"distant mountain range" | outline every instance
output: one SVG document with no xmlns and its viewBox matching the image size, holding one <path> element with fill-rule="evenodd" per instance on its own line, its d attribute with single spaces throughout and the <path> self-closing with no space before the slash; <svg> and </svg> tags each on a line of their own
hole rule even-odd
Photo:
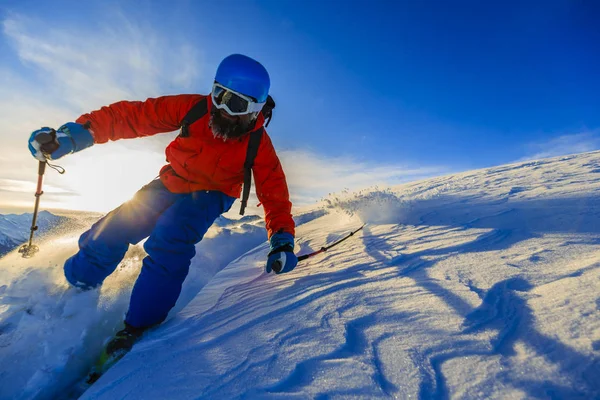
<svg viewBox="0 0 600 400">
<path fill-rule="evenodd" d="M 32 221 L 32 214 L 28 213 L 18 215 L 14 214 L 0 215 L 0 258 L 17 247 L 25 243 L 29 240 L 30 229 Z M 67 217 L 57 216 L 47 211 L 41 211 L 38 215 L 37 223 L 38 229 L 36 235 L 42 234 L 59 225 L 69 219 Z"/>
</svg>

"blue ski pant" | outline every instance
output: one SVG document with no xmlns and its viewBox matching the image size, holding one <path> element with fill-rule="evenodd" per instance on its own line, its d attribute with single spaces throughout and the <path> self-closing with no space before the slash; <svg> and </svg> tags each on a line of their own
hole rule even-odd
<svg viewBox="0 0 600 400">
<path fill-rule="evenodd" d="M 143 260 L 141 271 L 134 286 L 125 322 L 135 327 L 141 328 L 150 327 L 163 321 L 179 297 L 183 283 L 188 273 L 191 260 L 195 255 L 195 244 L 199 242 L 212 224 L 221 214 L 229 210 L 236 199 L 218 191 L 199 191 L 182 194 L 171 193 L 158 178 L 140 189 L 133 198 L 108 214 L 93 225 L 91 229 L 82 234 L 79 240 L 79 252 L 66 261 L 64 268 L 66 278 L 72 285 L 86 289 L 97 287 L 112 273 L 123 258 L 130 244 L 135 244 L 149 236 L 143 247 L 148 255 Z"/>
</svg>

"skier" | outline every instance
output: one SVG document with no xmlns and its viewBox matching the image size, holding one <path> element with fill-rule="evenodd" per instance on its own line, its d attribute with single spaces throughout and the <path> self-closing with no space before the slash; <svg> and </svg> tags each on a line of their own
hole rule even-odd
<svg viewBox="0 0 600 400">
<path fill-rule="evenodd" d="M 243 55 L 235 54 L 225 58 L 218 67 L 211 95 L 174 95 L 148 99 L 142 102 L 121 101 L 81 116 L 74 122 L 65 123 L 57 130 L 43 128 L 32 133 L 28 144 L 33 156 L 41 161 L 52 160 L 110 140 L 140 137 L 182 129 L 181 134 L 166 148 L 167 164 L 161 169 L 159 177 L 140 189 L 132 199 L 108 213 L 79 238 L 79 252 L 67 260 L 64 266 L 65 277 L 71 285 L 85 290 L 97 287 L 114 271 L 130 246 L 148 237 L 143 247 L 147 253 L 131 295 L 129 308 L 124 321 L 125 326 L 107 345 L 104 355 L 125 354 L 145 330 L 162 322 L 175 304 L 195 253 L 195 246 L 203 237 L 216 218 L 228 211 L 241 192 L 245 176 L 245 165 L 251 146 L 251 136 L 260 135 L 252 168 L 258 197 L 264 207 L 266 224 L 271 249 L 266 264 L 266 272 L 286 273 L 294 269 L 298 261 L 294 253 L 294 224 L 285 176 L 270 139 L 263 127 L 266 117 L 271 117 L 264 107 L 269 99 L 270 78 L 265 68 L 259 62 Z"/>
</svg>

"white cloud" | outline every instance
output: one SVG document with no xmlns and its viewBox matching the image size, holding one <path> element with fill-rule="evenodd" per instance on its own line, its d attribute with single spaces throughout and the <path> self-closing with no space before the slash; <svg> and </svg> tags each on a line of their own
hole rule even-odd
<svg viewBox="0 0 600 400">
<path fill-rule="evenodd" d="M 36 183 L 31 181 L 14 179 L 0 179 L 0 206 L 7 206 L 32 208 L 35 201 Z M 42 204 L 46 205 L 53 204 L 61 204 L 66 199 L 78 195 L 74 192 L 46 183 L 43 186 L 43 191 Z"/>
<path fill-rule="evenodd" d="M 3 32 L 16 51 L 22 63 L 37 70 L 47 91 L 45 96 L 56 103 L 68 105 L 82 112 L 119 100 L 136 100 L 163 94 L 164 87 L 191 88 L 204 68 L 197 50 L 185 42 L 173 44 L 164 36 L 151 28 L 135 24 L 119 13 L 115 13 L 100 31 L 88 34 L 54 25 L 42 24 L 38 21 L 21 16 L 13 16 L 3 21 Z"/>
<path fill-rule="evenodd" d="M 600 149 L 600 130 L 594 130 L 573 134 L 568 134 L 553 138 L 545 142 L 533 143 L 529 144 L 527 148 L 529 155 L 519 160 L 520 161 L 532 160 L 552 157 L 570 154 L 582 153 Z"/>
<path fill-rule="evenodd" d="M 25 192 L 34 193 L 36 189 L 36 185 L 32 182 L 12 179 L 0 179 L 0 191 L 9 192 Z M 72 195 L 73 193 L 58 187 L 44 185 L 43 189 L 44 193 L 49 194 Z"/>
<path fill-rule="evenodd" d="M 414 167 L 397 164 L 378 165 L 366 162 L 361 162 L 349 157 L 330 157 L 303 150 L 289 150 L 277 152 L 285 172 L 292 203 L 297 208 L 313 204 L 320 200 L 325 198 L 331 193 L 338 193 L 345 190 L 354 191 L 379 185 L 384 186 L 391 186 L 405 182 L 417 180 L 448 173 L 451 171 L 444 167 Z M 255 205 L 260 204 L 257 198 L 253 186 L 248 203 L 246 214 L 253 214 L 262 215 L 264 211 Z M 239 204 L 237 204 L 225 215 L 230 218 L 235 218 L 239 216 Z"/>
<path fill-rule="evenodd" d="M 398 164 L 390 164 L 380 165 L 358 161 L 349 157 L 331 158 L 304 151 L 282 151 L 279 155 L 285 171 L 293 200 L 300 205 L 313 202 L 331 193 L 338 192 L 346 189 L 355 190 L 376 185 L 392 185 L 425 178 L 448 172 L 445 167 L 414 167 Z"/>
</svg>

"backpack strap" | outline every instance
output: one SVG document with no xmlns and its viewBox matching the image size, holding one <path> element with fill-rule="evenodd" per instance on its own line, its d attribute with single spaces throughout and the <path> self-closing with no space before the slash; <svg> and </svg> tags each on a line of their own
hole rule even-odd
<svg viewBox="0 0 600 400">
<path fill-rule="evenodd" d="M 192 107 L 187 113 L 181 122 L 181 131 L 179 135 L 181 137 L 189 137 L 189 126 L 206 115 L 208 111 L 207 98 L 203 97 L 202 99 L 192 106 Z"/>
<path fill-rule="evenodd" d="M 264 129 L 262 127 L 252 133 L 251 131 L 246 155 L 246 159 L 244 165 L 244 174 L 243 193 L 241 201 L 240 215 L 244 215 L 245 210 L 249 197 L 252 179 L 252 168 L 254 164 L 254 161 L 257 155 Z"/>
</svg>

